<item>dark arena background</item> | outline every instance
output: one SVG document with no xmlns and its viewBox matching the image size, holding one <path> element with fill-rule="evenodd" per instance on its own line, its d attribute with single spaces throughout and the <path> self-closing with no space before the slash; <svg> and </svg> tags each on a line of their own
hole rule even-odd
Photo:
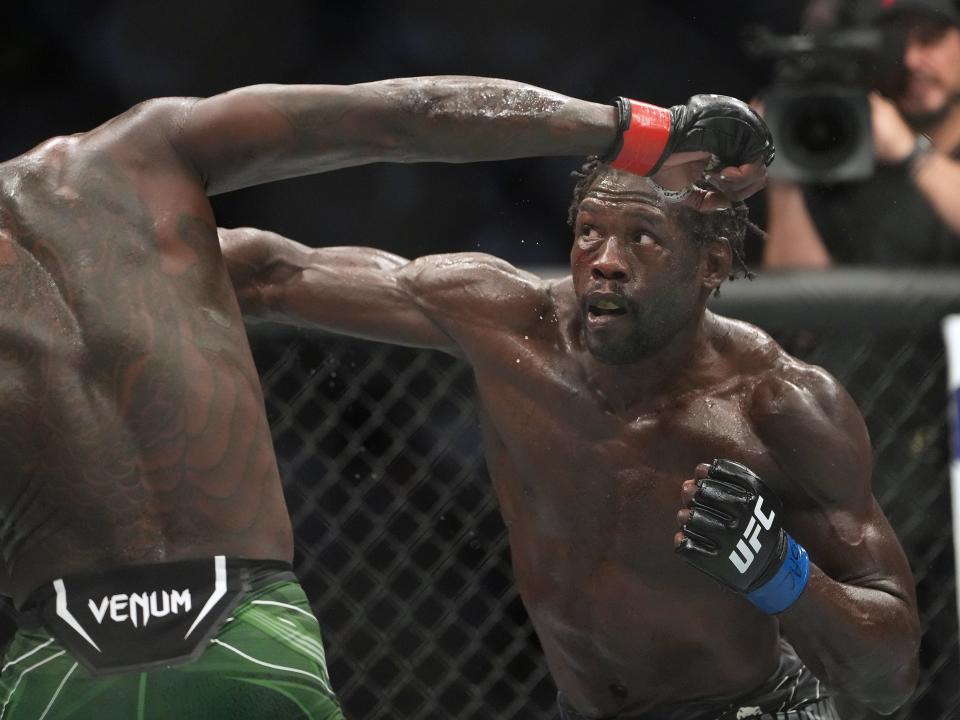
<svg viewBox="0 0 960 720">
<path fill-rule="evenodd" d="M 249 326 L 296 533 L 298 570 L 324 630 L 333 681 L 350 719 L 550 720 L 556 716 L 554 688 L 513 582 L 503 526 L 483 462 L 469 369 L 448 356 L 262 324 Z M 757 23 L 782 33 L 798 30 L 802 2 L 454 2 L 346 3 L 275 0 L 271 3 L 92 0 L 64 3 L 41 0 L 0 5 L 0 70 L 5 95 L 0 120 L 0 156 L 10 158 L 53 135 L 87 130 L 143 99 L 165 95 L 206 95 L 252 83 L 353 83 L 408 75 L 465 74 L 507 77 L 598 102 L 622 94 L 669 106 L 701 91 L 751 98 L 770 81 L 769 64 L 754 63 L 740 50 L 745 29 Z M 847 385 L 867 420 L 875 450 L 875 491 L 907 551 L 917 582 L 923 628 L 922 673 L 914 698 L 893 717 L 905 720 L 946 720 L 960 717 L 960 668 L 950 499 L 945 357 L 939 319 L 960 309 L 960 273 L 855 270 L 767 275 L 726 288 L 715 309 L 756 322 L 799 358 L 822 365 Z M 370 166 L 238 192 L 213 199 L 222 226 L 264 226 L 310 245 L 372 245 L 408 256 L 477 249 L 553 273 L 566 262 L 570 238 L 565 221 L 576 158 L 468 165 Z M 844 720 L 874 717 L 850 706 Z M 750 204 L 762 220 L 763 195 Z M 755 238 L 748 258 L 760 256 Z"/>
</svg>

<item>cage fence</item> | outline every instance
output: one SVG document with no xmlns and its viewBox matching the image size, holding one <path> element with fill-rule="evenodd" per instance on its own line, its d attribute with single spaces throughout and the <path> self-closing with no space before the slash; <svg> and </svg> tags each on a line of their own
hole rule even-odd
<svg viewBox="0 0 960 720">
<path fill-rule="evenodd" d="M 470 370 L 462 361 L 438 352 L 403 348 L 270 325 L 249 326 L 296 536 L 296 569 L 320 619 L 335 687 L 349 719 L 553 720 L 556 695 L 533 630 L 513 584 L 506 534 L 484 463 Z M 740 286 L 719 302 L 720 312 L 756 322 L 798 358 L 825 367 L 845 385 L 864 414 L 874 447 L 874 491 L 903 545 L 915 575 L 923 633 L 920 680 L 912 699 L 892 717 L 902 720 L 949 720 L 960 706 L 960 664 L 949 489 L 944 352 L 937 320 L 960 305 L 953 297 L 960 275 L 941 278 L 836 273 L 830 276 L 784 278 L 759 289 Z M 851 705 L 843 716 L 849 720 L 873 720 L 877 715 Z"/>
</svg>

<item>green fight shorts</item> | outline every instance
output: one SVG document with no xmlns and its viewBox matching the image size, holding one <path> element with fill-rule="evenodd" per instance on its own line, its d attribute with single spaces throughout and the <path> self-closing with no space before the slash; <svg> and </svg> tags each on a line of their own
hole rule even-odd
<svg viewBox="0 0 960 720">
<path fill-rule="evenodd" d="M 190 585 L 182 578 L 208 573 L 209 560 L 151 567 L 162 575 L 170 567 L 184 589 L 174 598 L 164 589 L 139 588 L 124 568 L 72 585 L 73 577 L 57 581 L 57 595 L 42 596 L 33 606 L 71 620 L 62 627 L 47 621 L 19 629 L 7 650 L 0 673 L 0 720 L 308 720 L 344 720 L 330 683 L 318 622 L 293 573 L 278 564 L 228 560 L 231 576 L 242 566 L 243 579 L 234 595 L 210 587 L 205 597 L 203 583 Z M 180 640 L 184 632 L 200 628 L 187 651 L 181 646 L 172 651 L 156 632 L 162 627 L 163 636 Z M 82 596 L 82 590 L 88 593 L 71 605 L 61 595 Z M 205 631 L 198 616 L 213 617 Z M 104 663 L 101 667 L 92 666 L 88 656 Z M 77 652 L 79 645 L 93 646 Z M 164 661 L 174 653 L 176 661 Z"/>
</svg>

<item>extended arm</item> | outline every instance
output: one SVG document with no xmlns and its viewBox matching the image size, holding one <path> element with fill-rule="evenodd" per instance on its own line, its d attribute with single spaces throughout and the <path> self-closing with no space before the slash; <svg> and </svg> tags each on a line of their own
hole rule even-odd
<svg viewBox="0 0 960 720">
<path fill-rule="evenodd" d="M 500 326 L 509 331 L 509 318 L 522 315 L 516 309 L 536 306 L 544 291 L 539 279 L 487 254 L 473 253 L 428 256 L 411 261 L 377 249 L 360 247 L 309 248 L 276 234 L 251 228 L 219 229 L 222 251 L 244 315 L 322 328 L 337 333 L 408 346 L 433 348 L 459 355 L 461 342 L 471 328 Z"/>
<path fill-rule="evenodd" d="M 320 85 L 263 85 L 244 88 L 206 99 L 186 101 L 175 136 L 176 143 L 203 176 L 211 194 L 282 178 L 327 171 L 341 167 L 377 162 L 465 162 L 543 155 L 578 155 L 607 152 L 616 138 L 616 116 L 614 106 L 581 101 L 528 85 L 504 80 L 466 77 L 426 77 L 382 81 L 348 86 Z"/>
<path fill-rule="evenodd" d="M 199 181 L 208 195 L 275 180 L 374 162 L 466 162 L 534 156 L 595 154 L 608 157 L 616 166 L 641 174 L 652 174 L 663 186 L 676 190 L 702 179 L 709 159 L 715 155 L 726 168 L 713 174 L 713 190 L 695 190 L 685 202 L 707 212 L 748 196 L 763 187 L 773 148 L 767 127 L 746 105 L 732 98 L 713 95 L 694 96 L 686 105 L 665 109 L 629 100 L 614 106 L 581 101 L 526 84 L 487 78 L 449 76 L 399 79 L 348 86 L 320 85 L 263 85 L 243 88 L 205 99 L 171 98 L 146 102 L 92 132 L 86 146 L 120 150 L 129 168 L 157 175 Z M 167 157 L 179 165 L 172 176 Z"/>
</svg>

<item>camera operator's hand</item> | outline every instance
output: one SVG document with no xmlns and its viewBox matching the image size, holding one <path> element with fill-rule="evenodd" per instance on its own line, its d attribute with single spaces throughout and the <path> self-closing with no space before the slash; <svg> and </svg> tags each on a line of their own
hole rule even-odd
<svg viewBox="0 0 960 720">
<path fill-rule="evenodd" d="M 876 93 L 871 93 L 869 99 L 871 107 L 873 134 L 875 154 L 878 161 L 885 164 L 895 164 L 903 162 L 908 158 L 916 143 L 916 133 L 910 128 L 897 109 L 894 103 L 886 98 Z"/>
<path fill-rule="evenodd" d="M 832 264 L 832 260 L 807 208 L 803 187 L 795 182 L 782 177 L 770 182 L 767 197 L 767 229 L 763 253 L 763 263 L 765 267 L 782 268 L 822 268 Z M 760 117 L 764 117 L 764 101 L 756 96 L 749 104 Z"/>
</svg>

